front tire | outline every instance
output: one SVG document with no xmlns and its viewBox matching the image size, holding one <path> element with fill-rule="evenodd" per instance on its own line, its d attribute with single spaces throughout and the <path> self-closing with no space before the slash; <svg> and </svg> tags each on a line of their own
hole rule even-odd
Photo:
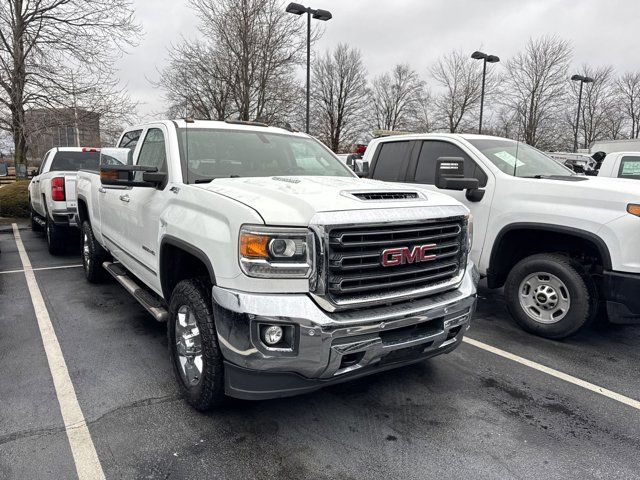
<svg viewBox="0 0 640 480">
<path fill-rule="evenodd" d="M 65 252 L 65 233 L 63 228 L 56 226 L 51 219 L 47 217 L 46 221 L 45 230 L 47 244 L 49 253 L 52 255 L 59 255 Z"/>
<path fill-rule="evenodd" d="M 95 239 L 90 223 L 85 220 L 82 224 L 81 233 L 81 256 L 84 272 L 87 279 L 90 283 L 101 283 L 106 277 L 106 273 L 101 264 L 107 259 L 108 255 L 102 246 Z"/>
<path fill-rule="evenodd" d="M 182 392 L 189 404 L 199 411 L 206 411 L 221 405 L 224 400 L 224 366 L 217 339 L 209 283 L 201 279 L 190 279 L 179 282 L 172 292 L 170 306 L 170 318 L 168 328 L 168 342 L 175 375 Z"/>
<path fill-rule="evenodd" d="M 507 278 L 504 291 L 508 309 L 515 321 L 528 332 L 550 339 L 560 339 L 570 336 L 588 324 L 595 318 L 598 308 L 598 296 L 595 284 L 582 265 L 571 258 L 558 254 L 537 254 L 524 259 L 514 266 Z"/>
</svg>

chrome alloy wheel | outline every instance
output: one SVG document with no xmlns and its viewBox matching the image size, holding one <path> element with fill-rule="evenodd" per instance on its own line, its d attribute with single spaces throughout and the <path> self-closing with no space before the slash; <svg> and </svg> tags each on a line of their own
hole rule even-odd
<svg viewBox="0 0 640 480">
<path fill-rule="evenodd" d="M 195 315 L 188 305 L 182 305 L 177 312 L 177 318 L 175 324 L 175 337 L 177 358 L 182 379 L 187 386 L 193 386 L 198 385 L 202 377 L 203 363 L 200 333 L 197 324 Z"/>
<path fill-rule="evenodd" d="M 85 270 L 89 270 L 91 266 L 91 255 L 89 243 L 89 239 L 87 233 L 83 233 L 82 242 L 82 249 L 83 261 Z"/>
<path fill-rule="evenodd" d="M 545 272 L 536 272 L 526 277 L 521 283 L 519 289 L 519 294 L 520 304 L 522 308 L 530 318 L 537 322 L 544 324 L 551 324 L 556 323 L 563 319 L 569 311 L 571 303 L 568 289 L 564 283 L 556 276 Z"/>
</svg>

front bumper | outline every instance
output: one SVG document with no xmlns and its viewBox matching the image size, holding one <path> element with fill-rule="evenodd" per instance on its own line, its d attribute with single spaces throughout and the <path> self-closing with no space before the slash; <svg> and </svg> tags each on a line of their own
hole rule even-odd
<svg viewBox="0 0 640 480">
<path fill-rule="evenodd" d="M 213 287 L 213 300 L 228 313 L 216 316 L 216 325 L 220 347 L 225 359 L 226 394 L 237 398 L 262 399 L 289 396 L 316 390 L 330 384 L 411 363 L 452 350 L 460 343 L 475 309 L 478 272 L 470 261 L 459 288 L 421 299 L 372 308 L 331 313 L 323 310 L 307 295 L 254 294 Z M 260 339 L 259 324 L 276 324 L 292 326 L 295 336 L 290 349 L 269 349 Z"/>
<path fill-rule="evenodd" d="M 606 302 L 608 319 L 611 323 L 620 324 L 640 324 L 640 274 L 626 273 L 611 271 L 604 272 L 604 280 L 603 285 Z"/>
</svg>

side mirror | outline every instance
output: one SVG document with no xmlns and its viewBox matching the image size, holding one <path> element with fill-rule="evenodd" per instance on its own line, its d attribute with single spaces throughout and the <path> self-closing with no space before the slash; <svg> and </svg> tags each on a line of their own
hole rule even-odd
<svg viewBox="0 0 640 480">
<path fill-rule="evenodd" d="M 459 157 L 440 157 L 437 161 L 436 165 L 437 167 L 435 183 L 437 188 L 442 189 L 462 191 L 466 190 L 466 197 L 469 202 L 477 202 L 481 201 L 485 194 L 485 190 L 481 189 L 479 179 L 464 177 L 464 159 Z"/>
<path fill-rule="evenodd" d="M 362 164 L 362 172 L 368 175 L 370 170 L 370 165 L 368 161 L 363 161 Z"/>
<path fill-rule="evenodd" d="M 167 174 L 164 172 L 158 172 L 157 167 L 153 167 L 137 165 L 103 165 L 100 169 L 100 177 L 102 185 L 128 187 L 149 187 L 156 188 L 166 180 Z M 142 176 L 142 180 L 136 179 L 136 172 L 143 172 Z"/>
<path fill-rule="evenodd" d="M 355 156 L 352 154 L 351 154 L 347 156 L 346 161 L 346 165 L 352 168 L 353 169 L 355 164 L 354 161 Z"/>
</svg>

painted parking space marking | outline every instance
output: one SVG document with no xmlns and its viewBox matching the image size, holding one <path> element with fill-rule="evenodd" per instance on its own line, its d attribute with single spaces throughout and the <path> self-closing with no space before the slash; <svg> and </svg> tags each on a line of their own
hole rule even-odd
<svg viewBox="0 0 640 480">
<path fill-rule="evenodd" d="M 70 265 L 53 266 L 47 267 L 31 268 L 31 271 L 52 270 L 57 269 L 78 268 L 84 266 L 81 264 L 74 264 Z M 21 273 L 25 271 L 24 269 L 16 269 L 14 270 L 0 271 L 0 275 L 3 274 Z"/>
<path fill-rule="evenodd" d="M 599 394 L 636 409 L 640 411 L 640 401 L 630 398 L 607 389 L 570 375 L 538 363 L 516 355 L 471 338 L 464 336 L 463 342 L 528 367 L 575 385 Z"/>
<path fill-rule="evenodd" d="M 79 480 L 104 480 L 105 476 L 84 417 L 80 408 L 61 348 L 52 325 L 50 317 L 40 290 L 37 283 L 36 278 L 16 224 L 13 223 L 13 230 L 16 243 L 37 320 L 60 408 Z"/>
</svg>

